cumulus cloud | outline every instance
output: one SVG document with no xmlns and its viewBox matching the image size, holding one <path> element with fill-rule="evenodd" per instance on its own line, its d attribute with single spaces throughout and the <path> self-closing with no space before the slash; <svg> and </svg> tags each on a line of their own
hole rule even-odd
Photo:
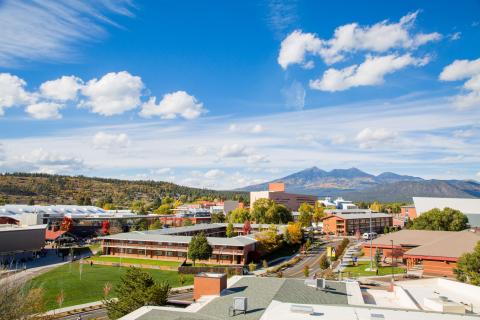
<svg viewBox="0 0 480 320">
<path fill-rule="evenodd" d="M 439 77 L 440 80 L 445 81 L 454 81 L 467 80 L 462 87 L 463 92 L 453 98 L 453 102 L 458 108 L 463 109 L 480 106 L 480 58 L 475 60 L 456 60 L 452 63 L 444 68 Z"/>
<path fill-rule="evenodd" d="M 279 64 L 283 69 L 287 69 L 289 65 L 298 64 L 305 66 L 309 68 L 313 67 L 312 62 L 308 61 L 306 63 L 305 58 L 306 54 L 318 54 L 322 47 L 323 41 L 318 38 L 314 33 L 305 33 L 300 30 L 295 30 L 282 41 L 279 54 L 277 60 Z"/>
<path fill-rule="evenodd" d="M 120 72 L 112 72 L 105 75 L 102 78 L 89 80 L 82 89 L 82 93 L 86 98 L 80 105 L 89 109 L 92 112 L 107 116 L 117 115 L 136 108 L 141 104 L 141 93 L 144 85 L 140 77 L 132 75 L 124 70 Z"/>
<path fill-rule="evenodd" d="M 27 154 L 22 155 L 17 161 L 19 167 L 29 168 L 29 171 L 34 172 L 40 172 L 53 174 L 58 173 L 79 172 L 80 170 L 85 169 L 84 160 L 81 158 L 69 155 L 61 154 L 54 152 L 47 151 L 42 148 L 38 148 Z"/>
<path fill-rule="evenodd" d="M 436 32 L 426 34 L 422 33 L 415 34 L 411 31 L 419 11 L 407 14 L 396 23 L 392 23 L 387 20 L 382 21 L 371 26 L 362 26 L 357 23 L 353 23 L 340 26 L 335 29 L 333 37 L 327 40 L 321 39 L 313 33 L 305 33 L 300 30 L 296 30 L 286 37 L 282 42 L 277 61 L 284 70 L 291 64 L 299 64 L 304 67 L 312 66 L 312 62 L 306 60 L 306 54 L 320 56 L 326 64 L 333 64 L 345 59 L 346 54 L 358 52 L 362 51 L 380 53 L 386 52 L 392 49 L 403 49 L 412 50 L 427 43 L 440 40 L 443 36 Z"/>
<path fill-rule="evenodd" d="M 234 143 L 234 144 L 223 145 L 219 153 L 219 156 L 223 158 L 232 158 L 245 157 L 249 155 L 249 153 L 244 145 Z"/>
<path fill-rule="evenodd" d="M 35 101 L 34 97 L 29 93 L 25 90 L 26 82 L 22 79 L 14 75 L 7 73 L 0 73 L 0 116 L 4 115 L 4 109 L 16 106 L 26 105 Z"/>
<path fill-rule="evenodd" d="M 384 82 L 384 76 L 404 68 L 410 65 L 415 66 L 423 66 L 429 62 L 429 57 L 419 58 L 414 58 L 409 54 L 405 54 L 400 56 L 392 54 L 384 56 L 368 56 L 362 64 L 358 65 L 354 65 L 341 69 L 330 68 L 323 74 L 322 79 L 310 80 L 310 87 L 317 90 L 333 92 L 346 90 L 353 87 L 378 85 Z"/>
<path fill-rule="evenodd" d="M 212 169 L 208 171 L 204 174 L 204 177 L 207 179 L 217 179 L 225 175 L 225 172 L 221 170 L 217 169 Z"/>
<path fill-rule="evenodd" d="M 39 120 L 48 120 L 61 119 L 62 115 L 58 112 L 63 106 L 62 104 L 50 102 L 41 102 L 27 106 L 26 111 L 32 118 Z"/>
<path fill-rule="evenodd" d="M 73 100 L 77 97 L 77 93 L 80 89 L 83 81 L 79 78 L 74 76 L 62 76 L 61 78 L 54 80 L 47 81 L 41 84 L 40 88 L 40 92 L 43 97 L 54 100 L 60 101 L 64 101 Z"/>
<path fill-rule="evenodd" d="M 146 117 L 159 116 L 164 119 L 173 119 L 179 116 L 189 120 L 197 118 L 206 111 L 203 107 L 203 103 L 200 102 L 193 96 L 184 91 L 176 91 L 176 92 L 165 94 L 160 102 L 156 105 L 156 97 L 152 97 L 147 102 L 142 105 L 142 109 L 139 116 Z"/>
<path fill-rule="evenodd" d="M 112 149 L 125 148 L 129 146 L 130 142 L 127 134 L 123 133 L 116 134 L 112 134 L 104 132 L 97 132 L 93 138 L 93 144 L 94 148 L 99 149 Z"/>
<path fill-rule="evenodd" d="M 397 137 L 397 133 L 388 130 L 384 128 L 365 128 L 358 133 L 355 138 L 361 148 L 371 148 L 380 144 L 385 144 L 383 143 L 389 142 L 393 140 Z"/>
<path fill-rule="evenodd" d="M 253 133 L 260 133 L 264 131 L 265 130 L 263 126 L 260 124 L 256 124 L 251 128 L 250 132 Z"/>
</svg>

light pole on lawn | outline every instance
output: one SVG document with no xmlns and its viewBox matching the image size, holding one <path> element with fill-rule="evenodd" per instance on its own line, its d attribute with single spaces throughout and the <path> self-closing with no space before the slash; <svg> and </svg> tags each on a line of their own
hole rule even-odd
<svg viewBox="0 0 480 320">
<path fill-rule="evenodd" d="M 370 209 L 369 213 L 370 217 L 369 222 L 369 227 L 370 231 L 369 231 L 370 249 L 370 271 L 373 271 L 373 264 L 372 247 L 372 243 L 373 239 L 372 232 L 372 212 Z"/>
<path fill-rule="evenodd" d="M 389 240 L 391 241 L 391 281 L 393 285 L 394 279 L 394 274 L 393 257 L 394 252 L 393 254 L 394 247 L 393 244 L 393 240 Z"/>
</svg>

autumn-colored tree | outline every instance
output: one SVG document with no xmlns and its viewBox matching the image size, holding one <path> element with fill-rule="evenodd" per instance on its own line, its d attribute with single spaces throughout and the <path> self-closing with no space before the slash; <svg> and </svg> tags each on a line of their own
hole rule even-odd
<svg viewBox="0 0 480 320">
<path fill-rule="evenodd" d="M 315 221 L 315 223 L 317 227 L 321 220 L 321 219 L 325 217 L 326 216 L 324 212 L 324 208 L 322 205 L 316 204 L 314 208 L 313 218 L 312 216 L 314 223 Z"/>
<path fill-rule="evenodd" d="M 163 204 L 158 207 L 158 208 L 153 211 L 154 214 L 159 214 L 163 215 L 167 214 L 171 214 L 174 212 L 170 210 L 172 209 L 172 208 L 170 204 Z"/>
<path fill-rule="evenodd" d="M 279 245 L 281 240 L 281 236 L 278 235 L 276 226 L 275 225 L 271 225 L 267 230 L 264 230 L 255 234 L 255 236 L 258 241 L 260 245 L 261 250 L 268 252 L 270 252 L 277 248 Z"/>
<path fill-rule="evenodd" d="M 227 221 L 231 222 L 232 223 L 243 223 L 247 220 L 250 220 L 250 213 L 247 209 L 243 208 L 237 208 L 228 213 L 227 216 Z"/>
<path fill-rule="evenodd" d="M 301 223 L 302 227 L 310 227 L 312 222 L 313 216 L 315 210 L 314 206 L 311 205 L 307 203 L 302 203 L 299 208 L 299 213 L 300 213 L 298 221 Z"/>
<path fill-rule="evenodd" d="M 298 223 L 289 222 L 286 228 L 288 236 L 288 241 L 286 241 L 290 244 L 297 244 L 301 243 L 303 238 L 303 234 L 301 226 L 301 224 L 297 222 Z"/>
<path fill-rule="evenodd" d="M 250 234 L 251 230 L 251 225 L 249 220 L 245 220 L 243 227 L 243 234 L 245 235 Z"/>
<path fill-rule="evenodd" d="M 382 210 L 382 205 L 377 201 L 375 201 L 372 205 L 371 203 L 370 210 L 373 212 L 381 212 Z"/>
<path fill-rule="evenodd" d="M 226 236 L 229 238 L 233 237 L 235 235 L 234 228 L 232 223 L 228 223 L 226 229 Z"/>
</svg>

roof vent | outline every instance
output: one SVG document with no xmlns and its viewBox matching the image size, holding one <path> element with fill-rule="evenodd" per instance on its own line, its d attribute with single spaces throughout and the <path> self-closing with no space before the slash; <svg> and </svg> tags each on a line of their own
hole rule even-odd
<svg viewBox="0 0 480 320">
<path fill-rule="evenodd" d="M 245 315 L 247 311 L 247 298 L 245 297 L 234 297 L 233 300 L 233 306 L 229 307 L 229 316 L 235 316 L 240 313 L 242 313 Z"/>
<path fill-rule="evenodd" d="M 312 306 L 298 305 L 291 305 L 290 307 L 290 311 L 293 313 L 298 313 L 307 314 L 311 315 L 314 314 L 314 310 Z"/>
<path fill-rule="evenodd" d="M 372 313 L 371 315 L 371 319 L 374 320 L 385 319 L 385 318 L 384 314 Z"/>
</svg>

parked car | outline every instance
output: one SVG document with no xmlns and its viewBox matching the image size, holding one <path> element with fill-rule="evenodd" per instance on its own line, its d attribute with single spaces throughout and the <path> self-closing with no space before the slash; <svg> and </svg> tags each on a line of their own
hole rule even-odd
<svg viewBox="0 0 480 320">
<path fill-rule="evenodd" d="M 375 232 L 373 232 L 369 233 L 367 232 L 363 234 L 362 237 L 365 240 L 375 239 L 377 237 L 377 233 Z"/>
</svg>

